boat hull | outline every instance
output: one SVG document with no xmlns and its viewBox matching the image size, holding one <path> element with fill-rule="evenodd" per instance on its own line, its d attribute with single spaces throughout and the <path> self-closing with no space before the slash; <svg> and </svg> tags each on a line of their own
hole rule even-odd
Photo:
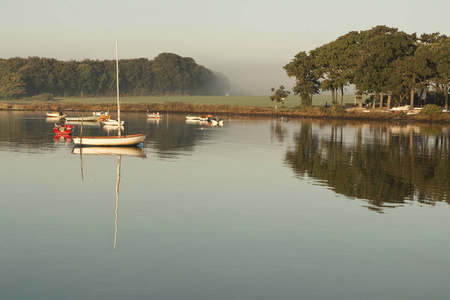
<svg viewBox="0 0 450 300">
<path fill-rule="evenodd" d="M 67 124 L 64 126 L 55 126 L 53 129 L 54 133 L 57 135 L 70 135 L 74 127 L 75 126 Z"/>
<path fill-rule="evenodd" d="M 99 121 L 100 118 L 97 116 L 88 116 L 84 117 L 66 117 L 66 121 L 77 122 L 92 122 Z"/>
<path fill-rule="evenodd" d="M 134 135 L 126 135 L 119 137 L 115 136 L 111 137 L 105 136 L 106 137 L 101 136 L 89 137 L 90 136 L 82 137 L 74 137 L 72 138 L 75 145 L 90 146 L 130 146 L 137 145 L 141 143 L 145 140 L 146 136 L 145 134 L 136 134 Z"/>
</svg>

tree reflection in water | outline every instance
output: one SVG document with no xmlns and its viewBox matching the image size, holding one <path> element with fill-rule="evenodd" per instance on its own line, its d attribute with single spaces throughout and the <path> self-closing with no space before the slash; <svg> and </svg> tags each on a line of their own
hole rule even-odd
<svg viewBox="0 0 450 300">
<path fill-rule="evenodd" d="M 320 123 L 302 122 L 300 131 L 294 135 L 294 147 L 286 152 L 285 161 L 292 168 L 299 178 L 311 177 L 328 185 L 337 193 L 350 197 L 367 200 L 369 204 L 368 208 L 382 213 L 384 207 L 395 207 L 402 204 L 413 201 L 429 205 L 433 205 L 439 202 L 449 202 L 449 194 L 450 186 L 447 180 L 450 176 L 449 148 L 450 132 L 449 127 L 435 127 L 423 125 L 394 126 L 390 124 L 347 124 L 342 122 Z"/>
</svg>

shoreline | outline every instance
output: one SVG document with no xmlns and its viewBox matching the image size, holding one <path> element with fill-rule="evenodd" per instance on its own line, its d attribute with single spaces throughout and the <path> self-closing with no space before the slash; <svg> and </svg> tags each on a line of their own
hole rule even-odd
<svg viewBox="0 0 450 300">
<path fill-rule="evenodd" d="M 381 109 L 365 109 L 357 108 L 345 109 L 338 107 L 334 107 L 314 106 L 306 109 L 296 108 L 281 108 L 277 109 L 266 107 L 244 106 L 213 104 L 199 104 L 176 102 L 166 102 L 162 103 L 123 103 L 121 106 L 121 112 L 136 112 L 145 113 L 149 112 L 172 113 L 199 114 L 228 115 L 266 117 L 284 117 L 304 119 L 318 119 L 367 121 L 371 121 L 421 123 L 429 123 L 450 124 L 450 113 L 443 113 L 436 115 L 413 114 L 409 115 L 404 112 L 393 112 Z M 0 102 L 0 111 L 54 111 L 77 112 L 108 111 L 114 112 L 116 109 L 116 103 L 98 103 L 62 102 L 54 103 L 50 102 L 14 103 Z"/>
</svg>

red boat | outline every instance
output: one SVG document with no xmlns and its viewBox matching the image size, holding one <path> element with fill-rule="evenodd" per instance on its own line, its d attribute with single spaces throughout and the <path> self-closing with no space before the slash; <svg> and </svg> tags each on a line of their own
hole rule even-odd
<svg viewBox="0 0 450 300">
<path fill-rule="evenodd" d="M 55 124 L 55 126 L 53 129 L 53 130 L 56 135 L 70 135 L 74 127 L 74 126 L 69 124 L 63 125 L 61 125 Z"/>
</svg>

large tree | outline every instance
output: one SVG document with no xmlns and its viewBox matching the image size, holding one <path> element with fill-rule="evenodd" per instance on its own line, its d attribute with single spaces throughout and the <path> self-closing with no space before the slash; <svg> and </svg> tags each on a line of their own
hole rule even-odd
<svg viewBox="0 0 450 300">
<path fill-rule="evenodd" d="M 313 95 L 318 94 L 320 90 L 319 76 L 317 69 L 311 56 L 304 52 L 299 52 L 291 62 L 287 64 L 283 67 L 286 71 L 288 76 L 296 78 L 296 84 L 293 88 L 294 95 L 299 95 L 301 99 L 301 106 L 312 106 L 312 99 Z"/>
</svg>

